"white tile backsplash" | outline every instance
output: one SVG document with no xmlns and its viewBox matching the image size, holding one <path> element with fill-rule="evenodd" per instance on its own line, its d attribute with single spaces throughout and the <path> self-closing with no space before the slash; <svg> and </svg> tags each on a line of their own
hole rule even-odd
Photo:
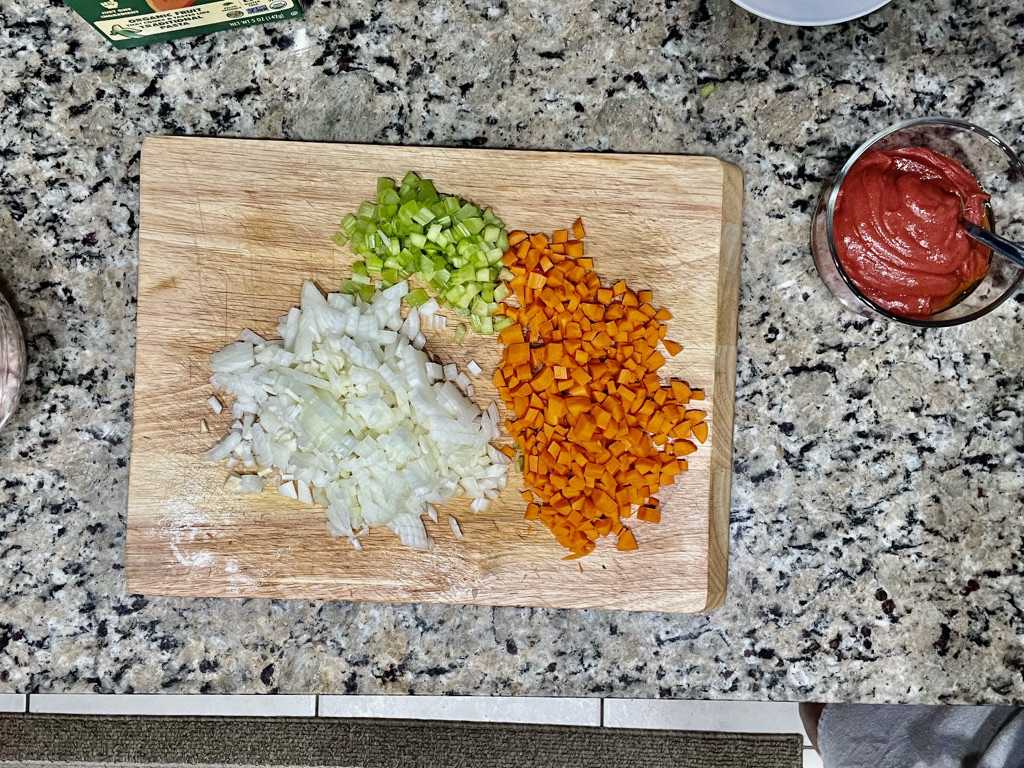
<svg viewBox="0 0 1024 768">
<path fill-rule="evenodd" d="M 809 745 L 799 715 L 798 704 L 766 702 L 654 700 L 634 699 L 605 699 L 604 704 L 604 723 L 606 727 L 749 733 L 792 733 L 804 735 L 805 745 Z"/>
<path fill-rule="evenodd" d="M 597 699 L 568 698 L 517 697 L 428 696 L 320 696 L 319 715 L 326 717 L 422 719 L 565 725 L 600 726 L 601 701 Z"/>
<path fill-rule="evenodd" d="M 26 712 L 26 696 L 23 694 L 0 694 L 0 712 Z"/>
<path fill-rule="evenodd" d="M 316 697 L 312 695 L 206 695 L 144 694 L 117 695 L 77 694 L 32 694 L 29 701 L 30 711 L 36 713 L 115 715 L 134 715 L 263 716 L 314 716 L 316 712 Z"/>
</svg>

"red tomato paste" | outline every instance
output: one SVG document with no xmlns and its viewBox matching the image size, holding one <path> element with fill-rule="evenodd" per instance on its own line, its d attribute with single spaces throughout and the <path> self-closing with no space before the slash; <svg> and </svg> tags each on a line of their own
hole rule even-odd
<svg viewBox="0 0 1024 768">
<path fill-rule="evenodd" d="M 987 274 L 990 250 L 970 239 L 960 224 L 961 215 L 980 226 L 986 226 L 986 203 L 989 198 L 974 177 L 957 161 L 922 146 L 875 152 L 859 160 L 845 177 L 838 195 L 833 222 L 834 241 L 840 263 L 856 287 L 881 307 L 903 317 L 925 317 L 946 309 Z"/>
</svg>

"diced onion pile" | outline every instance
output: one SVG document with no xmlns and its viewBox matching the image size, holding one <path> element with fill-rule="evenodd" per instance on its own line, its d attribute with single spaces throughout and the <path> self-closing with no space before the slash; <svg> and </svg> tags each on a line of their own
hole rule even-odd
<svg viewBox="0 0 1024 768">
<path fill-rule="evenodd" d="M 508 459 L 489 443 L 499 436 L 498 411 L 493 403 L 483 413 L 460 389 L 468 389 L 468 378 L 454 367 L 432 363 L 425 351 L 421 325 L 436 326 L 432 318 L 438 304 L 413 308 L 403 320 L 400 302 L 410 289 L 403 280 L 365 302 L 358 296 L 336 293 L 324 297 L 311 282 L 302 287 L 301 308 L 293 308 L 277 327 L 282 340 L 266 340 L 248 330 L 238 340 L 211 356 L 212 386 L 236 397 L 230 408 L 235 420 L 228 435 L 204 455 L 213 462 L 227 460 L 229 467 L 256 470 L 256 474 L 231 473 L 225 487 L 238 492 L 261 492 L 267 482 L 276 484 L 280 495 L 325 506 L 329 531 L 361 548 L 358 537 L 373 527 L 385 525 L 398 534 L 404 544 L 420 549 L 432 548 L 420 515 L 438 521 L 434 504 L 444 503 L 461 492 L 471 499 L 473 512 L 486 510 L 505 485 Z"/>
</svg>

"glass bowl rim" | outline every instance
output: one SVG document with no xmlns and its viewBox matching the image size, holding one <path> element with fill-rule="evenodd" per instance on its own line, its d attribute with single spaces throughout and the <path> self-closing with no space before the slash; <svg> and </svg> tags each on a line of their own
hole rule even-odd
<svg viewBox="0 0 1024 768">
<path fill-rule="evenodd" d="M 957 128 L 972 133 L 993 144 L 1003 151 L 1014 168 L 1024 175 L 1024 164 L 1012 147 L 1000 138 L 983 128 L 964 120 L 939 116 L 914 118 L 893 125 L 875 134 L 860 145 L 847 161 L 834 179 L 825 210 L 827 240 L 831 259 L 839 275 L 853 294 L 873 311 L 889 320 L 917 327 L 948 327 L 963 324 L 984 316 L 1005 302 L 1014 292 L 1024 277 L 1024 269 L 1020 270 L 1016 278 L 999 299 L 986 307 L 963 317 L 943 320 L 918 319 L 899 316 L 874 302 L 855 285 L 840 262 L 835 245 L 833 226 L 835 208 L 842 183 L 850 170 L 870 149 L 887 136 L 910 127 L 932 124 Z"/>
</svg>

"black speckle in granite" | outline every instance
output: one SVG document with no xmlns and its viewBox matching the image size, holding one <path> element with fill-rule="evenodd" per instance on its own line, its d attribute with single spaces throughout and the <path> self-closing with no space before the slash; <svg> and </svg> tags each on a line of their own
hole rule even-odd
<svg viewBox="0 0 1024 768">
<path fill-rule="evenodd" d="M 260 679 L 264 685 L 269 686 L 272 684 L 274 676 L 275 668 L 273 664 L 270 664 L 264 667 L 260 675 Z"/>
</svg>

